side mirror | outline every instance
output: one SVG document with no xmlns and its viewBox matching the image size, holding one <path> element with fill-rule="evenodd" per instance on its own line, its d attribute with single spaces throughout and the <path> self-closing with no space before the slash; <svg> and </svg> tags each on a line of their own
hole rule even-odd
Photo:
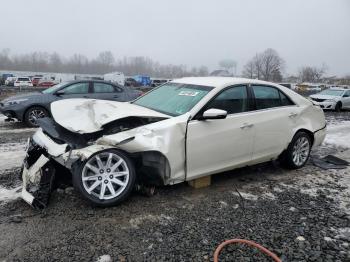
<svg viewBox="0 0 350 262">
<path fill-rule="evenodd" d="M 219 109 L 212 108 L 207 110 L 206 110 L 201 118 L 202 120 L 217 119 L 222 119 L 226 118 L 227 114 L 227 111 Z"/>
<path fill-rule="evenodd" d="M 343 97 L 349 97 L 350 95 L 346 94 L 344 94 Z"/>
<path fill-rule="evenodd" d="M 60 95 L 64 95 L 65 93 L 65 91 L 63 90 L 59 90 L 57 91 L 56 91 L 55 95 L 60 96 Z"/>
</svg>

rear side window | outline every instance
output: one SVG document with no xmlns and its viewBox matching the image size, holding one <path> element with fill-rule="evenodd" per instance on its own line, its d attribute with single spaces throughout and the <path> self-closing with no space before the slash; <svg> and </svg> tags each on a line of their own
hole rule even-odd
<svg viewBox="0 0 350 262">
<path fill-rule="evenodd" d="M 213 108 L 227 111 L 228 114 L 232 114 L 237 113 L 248 111 L 248 99 L 247 90 L 246 86 L 236 86 L 227 89 L 223 91 L 216 97 L 211 101 L 208 103 L 205 110 Z"/>
<path fill-rule="evenodd" d="M 284 106 L 294 105 L 294 104 L 286 95 L 281 92 L 279 92 L 281 100 L 281 105 Z"/>
<path fill-rule="evenodd" d="M 261 109 L 273 108 L 276 107 L 293 105 L 293 102 L 284 94 L 276 88 L 268 86 L 253 85 L 252 87 L 254 94 L 256 103 L 256 107 L 258 110 Z"/>
<path fill-rule="evenodd" d="M 30 81 L 29 78 L 18 78 L 17 81 Z"/>
<path fill-rule="evenodd" d="M 64 89 L 65 94 L 85 94 L 89 92 L 89 83 L 87 82 L 83 82 L 85 83 L 76 83 L 69 86 L 65 88 Z"/>
<path fill-rule="evenodd" d="M 115 90 L 113 86 L 109 84 L 103 83 L 94 83 L 94 92 L 97 93 L 111 93 L 115 92 Z"/>
</svg>

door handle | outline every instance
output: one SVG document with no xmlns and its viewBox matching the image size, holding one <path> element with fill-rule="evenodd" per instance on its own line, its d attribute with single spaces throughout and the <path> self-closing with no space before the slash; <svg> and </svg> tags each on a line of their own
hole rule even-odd
<svg viewBox="0 0 350 262">
<path fill-rule="evenodd" d="M 293 112 L 289 114 L 289 117 L 292 118 L 296 117 L 298 114 Z"/>
<path fill-rule="evenodd" d="M 250 128 L 254 126 L 254 124 L 251 124 L 245 123 L 241 126 L 240 127 L 241 129 Z"/>
</svg>

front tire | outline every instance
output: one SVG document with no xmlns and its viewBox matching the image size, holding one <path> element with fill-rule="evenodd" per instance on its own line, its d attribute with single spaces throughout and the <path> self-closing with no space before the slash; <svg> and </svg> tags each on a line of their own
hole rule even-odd
<svg viewBox="0 0 350 262">
<path fill-rule="evenodd" d="M 24 120 L 26 124 L 30 127 L 38 127 L 38 124 L 36 123 L 36 119 L 41 118 L 48 117 L 49 115 L 48 111 L 45 108 L 37 106 L 35 106 L 30 108 L 26 111 L 26 112 L 24 116 Z"/>
<path fill-rule="evenodd" d="M 310 135 L 305 132 L 301 131 L 300 130 L 293 138 L 287 149 L 283 154 L 281 158 L 282 162 L 282 164 L 286 167 L 290 169 L 298 169 L 304 166 L 307 162 L 309 158 L 311 150 L 312 144 L 311 138 Z"/>
<path fill-rule="evenodd" d="M 341 102 L 337 102 L 336 107 L 335 105 L 335 110 L 336 112 L 340 112 L 342 109 L 342 103 Z"/>
<path fill-rule="evenodd" d="M 83 197 L 94 205 L 104 207 L 111 206 L 119 204 L 128 198 L 134 187 L 136 179 L 136 174 L 134 166 L 130 158 L 124 153 L 118 150 L 110 149 L 109 150 L 101 151 L 94 154 L 88 159 L 80 164 L 79 164 L 73 168 L 73 174 L 72 178 L 74 187 L 80 192 Z"/>
</svg>

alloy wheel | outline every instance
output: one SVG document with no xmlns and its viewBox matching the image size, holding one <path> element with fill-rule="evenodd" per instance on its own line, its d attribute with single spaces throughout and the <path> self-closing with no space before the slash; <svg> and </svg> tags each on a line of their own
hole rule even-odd
<svg viewBox="0 0 350 262">
<path fill-rule="evenodd" d="M 88 160 L 85 165 L 82 172 L 82 180 L 83 186 L 86 192 L 102 200 L 107 200 L 115 198 L 121 194 L 124 191 L 128 184 L 130 176 L 130 172 L 126 162 L 123 158 L 116 154 L 111 152 L 102 152 L 95 155 Z"/>
<path fill-rule="evenodd" d="M 296 166 L 302 166 L 307 160 L 309 156 L 310 150 L 310 143 L 308 139 L 304 136 L 300 136 L 296 141 L 293 147 L 292 157 L 293 161 Z"/>
<path fill-rule="evenodd" d="M 34 125 L 36 125 L 36 121 L 38 118 L 42 118 L 46 117 L 46 115 L 44 111 L 45 110 L 38 109 L 34 109 L 29 112 L 29 116 L 28 118 L 29 122 L 33 124 Z"/>
</svg>

